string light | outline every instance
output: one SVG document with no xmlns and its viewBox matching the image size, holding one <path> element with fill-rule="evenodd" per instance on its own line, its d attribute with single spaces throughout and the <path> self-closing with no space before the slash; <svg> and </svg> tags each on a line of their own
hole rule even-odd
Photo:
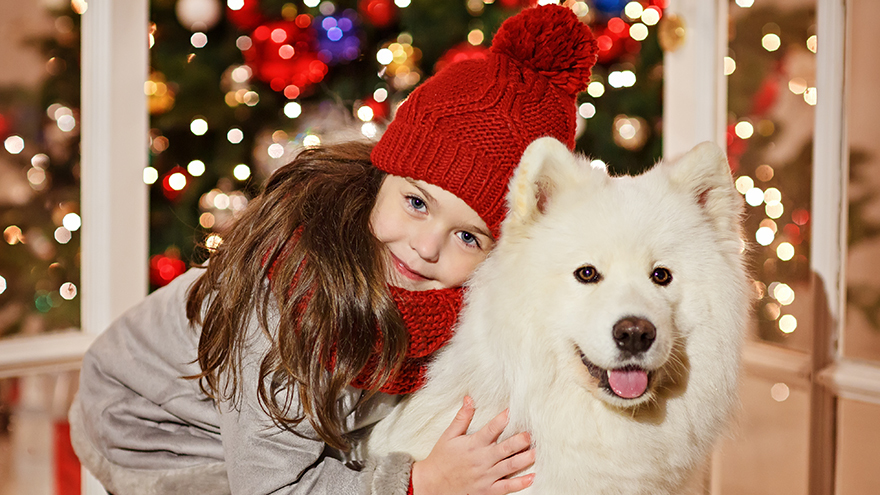
<svg viewBox="0 0 880 495">
<path fill-rule="evenodd" d="M 764 35 L 761 42 L 763 48 L 769 52 L 773 52 L 777 50 L 781 47 L 781 39 L 777 34 L 773 33 L 769 33 Z"/>
<path fill-rule="evenodd" d="M 729 56 L 724 56 L 724 75 L 728 76 L 734 73 L 736 69 L 736 63 L 733 58 Z"/>
<path fill-rule="evenodd" d="M 146 166 L 143 171 L 143 180 L 145 184 L 150 185 L 154 184 L 158 179 L 159 175 L 157 169 L 151 166 Z"/>
<path fill-rule="evenodd" d="M 817 51 L 817 37 L 816 35 L 812 35 L 807 39 L 806 43 L 807 47 L 812 53 L 816 53 Z"/>
<path fill-rule="evenodd" d="M 11 154 L 15 155 L 19 154 L 23 151 L 25 144 L 23 138 L 17 135 L 13 135 L 6 138 L 4 142 L 4 146 L 7 151 Z"/>
<path fill-rule="evenodd" d="M 186 177 L 183 173 L 179 172 L 173 172 L 168 178 L 168 185 L 172 190 L 177 191 L 181 191 L 186 187 L 187 181 Z"/>
<path fill-rule="evenodd" d="M 236 127 L 232 127 L 227 133 L 227 140 L 232 144 L 237 144 L 241 143 L 244 138 L 244 134 L 243 134 L 242 130 Z"/>
<path fill-rule="evenodd" d="M 189 162 L 187 166 L 187 171 L 191 176 L 198 177 L 204 174 L 206 167 L 204 163 L 200 160 L 195 159 Z"/>
<path fill-rule="evenodd" d="M 246 180 L 251 176 L 251 171 L 249 167 L 245 164 L 239 164 L 234 167 L 233 171 L 233 175 L 237 180 L 242 181 Z"/>
<path fill-rule="evenodd" d="M 284 113 L 288 118 L 292 119 L 296 118 L 300 116 L 302 112 L 302 108 L 300 104 L 296 102 L 287 102 L 284 107 Z"/>
<path fill-rule="evenodd" d="M 596 108 L 592 103 L 586 102 L 579 105 L 578 110 L 578 114 L 585 119 L 589 119 L 596 115 Z"/>
<path fill-rule="evenodd" d="M 377 135 L 378 131 L 378 126 L 372 122 L 365 122 L 361 127 L 361 132 L 365 137 L 369 138 L 373 138 Z"/>
<path fill-rule="evenodd" d="M 625 5 L 624 12 L 630 19 L 639 19 L 644 11 L 644 9 L 640 2 L 636 1 L 632 1 Z"/>
<path fill-rule="evenodd" d="M 193 47 L 198 48 L 202 48 L 207 45 L 208 40 L 207 35 L 202 32 L 194 32 L 190 38 L 190 42 Z"/>
<path fill-rule="evenodd" d="M 284 146 L 278 143 L 274 143 L 268 146 L 267 152 L 270 157 L 277 159 L 282 157 L 284 153 Z"/>
<path fill-rule="evenodd" d="M 737 136 L 742 139 L 749 139 L 754 133 L 754 129 L 753 125 L 749 122 L 745 121 L 739 121 L 735 126 L 734 131 Z"/>
<path fill-rule="evenodd" d="M 77 294 L 77 288 L 74 284 L 70 282 L 66 282 L 60 286 L 59 291 L 60 296 L 65 300 L 71 300 L 75 298 Z"/>
<path fill-rule="evenodd" d="M 793 315 L 788 314 L 782 315 L 779 319 L 779 329 L 784 333 L 789 334 L 795 331 L 797 327 L 797 319 Z"/>
<path fill-rule="evenodd" d="M 656 6 L 650 6 L 644 10 L 640 18 L 645 24 L 649 26 L 653 26 L 657 24 L 660 20 L 662 16 L 660 9 Z"/>
<path fill-rule="evenodd" d="M 79 215 L 73 212 L 65 214 L 62 221 L 62 225 L 67 229 L 72 232 L 77 231 L 81 227 L 82 223 L 81 219 Z"/>
<path fill-rule="evenodd" d="M 190 130 L 194 135 L 201 136 L 207 133 L 208 129 L 208 123 L 204 118 L 198 117 L 191 121 L 190 126 Z"/>
<path fill-rule="evenodd" d="M 648 27 L 644 24 L 640 22 L 631 25 L 629 30 L 629 34 L 634 40 L 639 41 L 644 41 L 647 37 L 649 32 Z"/>
<path fill-rule="evenodd" d="M 787 261 L 791 260 L 794 256 L 795 252 L 793 245 L 787 242 L 781 242 L 777 248 L 776 252 L 779 259 L 783 261 Z"/>
<path fill-rule="evenodd" d="M 603 83 L 599 81 L 594 81 L 589 83 L 587 90 L 587 93 L 591 96 L 595 98 L 601 97 L 605 93 L 605 88 Z"/>
<path fill-rule="evenodd" d="M 771 388 L 770 394 L 773 399 L 778 402 L 782 402 L 786 400 L 790 395 L 790 389 L 786 384 L 782 383 L 775 383 Z"/>
<path fill-rule="evenodd" d="M 53 236 L 59 244 L 67 244 L 72 238 L 72 233 L 65 227 L 62 226 L 55 229 Z"/>
</svg>

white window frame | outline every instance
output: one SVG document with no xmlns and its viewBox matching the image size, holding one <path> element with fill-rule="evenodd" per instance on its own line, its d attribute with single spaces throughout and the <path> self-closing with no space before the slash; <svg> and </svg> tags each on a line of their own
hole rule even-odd
<svg viewBox="0 0 880 495">
<path fill-rule="evenodd" d="M 840 342 L 845 336 L 845 264 L 847 252 L 847 192 L 849 172 L 846 120 L 847 100 L 845 91 L 848 26 L 846 0 L 817 0 L 817 91 L 819 96 L 815 111 L 813 154 L 811 260 L 815 333 L 811 353 L 807 354 L 756 342 L 748 342 L 743 355 L 746 373 L 794 384 L 810 392 L 809 467 L 808 491 L 810 495 L 828 495 L 835 491 L 836 415 L 838 397 L 880 405 L 880 365 L 842 357 Z M 700 141 L 712 140 L 725 147 L 726 84 L 721 65 L 727 49 L 728 0 L 671 0 L 666 15 L 679 15 L 685 22 L 686 40 L 678 51 L 666 54 L 664 60 L 664 154 L 669 158 L 679 155 Z M 711 493 L 719 493 L 719 488 L 713 484 Z"/>
<path fill-rule="evenodd" d="M 148 0 L 90 0 L 82 19 L 82 281 L 80 285 L 83 330 L 0 341 L 0 377 L 78 368 L 81 357 L 96 335 L 147 293 L 147 191 L 141 176 L 148 157 L 148 116 L 143 87 L 148 68 Z M 818 100 L 814 131 L 811 260 L 816 298 L 814 350 L 810 355 L 751 341 L 744 350 L 746 372 L 798 384 L 811 391 L 810 469 L 809 494 L 833 494 L 834 456 L 822 455 L 834 451 L 836 397 L 880 404 L 880 367 L 841 358 L 838 342 L 842 334 L 845 290 L 847 153 L 844 83 L 846 35 L 846 0 L 817 0 L 819 49 L 817 56 Z M 667 157 L 678 156 L 699 142 L 709 140 L 725 146 L 727 84 L 722 65 L 727 49 L 728 0 L 671 0 L 666 15 L 677 15 L 684 21 L 685 39 L 680 48 L 664 56 L 664 152 Z M 83 495 L 101 495 L 106 492 L 89 476 L 84 476 Z"/>
<path fill-rule="evenodd" d="M 81 214 L 83 221 L 81 232 L 81 281 L 80 294 L 82 329 L 35 336 L 0 340 L 0 377 L 77 369 L 85 351 L 97 335 L 128 308 L 147 294 L 148 189 L 142 178 L 148 155 L 148 117 L 144 87 L 148 72 L 148 0 L 89 0 L 82 16 L 81 143 Z M 85 471 L 82 494 L 87 495 L 102 495 L 107 492 Z"/>
</svg>

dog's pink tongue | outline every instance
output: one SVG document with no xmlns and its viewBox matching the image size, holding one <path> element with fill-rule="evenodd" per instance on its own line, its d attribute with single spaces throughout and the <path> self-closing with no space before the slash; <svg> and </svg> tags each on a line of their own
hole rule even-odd
<svg viewBox="0 0 880 495">
<path fill-rule="evenodd" d="M 623 398 L 627 399 L 631 399 L 639 397 L 646 391 L 648 383 L 648 376 L 646 371 L 642 370 L 617 369 L 608 371 L 608 377 L 610 386 L 614 393 Z"/>
</svg>

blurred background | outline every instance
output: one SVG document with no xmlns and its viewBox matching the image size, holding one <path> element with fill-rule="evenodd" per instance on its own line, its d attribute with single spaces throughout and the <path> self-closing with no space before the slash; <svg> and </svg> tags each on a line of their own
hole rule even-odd
<svg viewBox="0 0 880 495">
<path fill-rule="evenodd" d="M 591 27 L 599 43 L 599 61 L 587 90 L 579 96 L 577 148 L 618 174 L 639 174 L 664 155 L 664 135 L 678 131 L 664 126 L 664 94 L 697 91 L 700 81 L 678 76 L 672 89 L 666 60 L 695 42 L 722 40 L 711 63 L 717 66 L 721 128 L 737 187 L 747 204 L 746 239 L 756 296 L 742 388 L 743 408 L 707 473 L 707 494 L 880 494 L 880 473 L 872 465 L 880 456 L 880 227 L 880 145 L 876 128 L 880 66 L 872 49 L 879 41 L 880 2 L 869 0 L 719 0 L 712 9 L 716 17 L 700 24 L 688 17 L 698 0 L 570 0 L 562 2 Z M 221 242 L 228 223 L 259 190 L 264 179 L 304 148 L 348 139 L 377 139 L 397 106 L 421 81 L 454 60 L 484 56 L 501 21 L 538 1 L 530 0 L 153 0 L 149 2 L 148 63 L 143 89 L 148 112 L 148 149 L 142 176 L 148 199 L 148 255 L 126 261 L 146 273 L 150 291 L 168 283 Z M 0 231 L 0 494 L 81 494 L 82 474 L 69 445 L 66 414 L 77 383 L 76 356 L 37 367 L 22 364 L 41 359 L 38 337 L 83 338 L 82 295 L 83 211 L 87 193 L 82 186 L 83 17 L 98 3 L 81 0 L 0 1 Z M 838 120 L 820 118 L 817 65 L 820 45 L 842 60 L 835 76 L 845 81 L 844 93 L 827 101 Z M 837 239 L 837 280 L 818 282 L 812 240 Z M 843 43 L 823 45 L 817 34 L 825 18 L 840 14 L 836 35 Z M 840 134 L 836 160 L 816 163 L 828 133 Z M 837 218 L 830 227 L 814 223 L 817 216 Z M 841 183 L 827 182 L 826 170 Z"/>
</svg>

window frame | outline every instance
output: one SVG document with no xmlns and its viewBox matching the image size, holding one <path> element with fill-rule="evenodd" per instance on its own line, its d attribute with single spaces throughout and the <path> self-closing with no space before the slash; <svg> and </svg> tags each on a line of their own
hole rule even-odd
<svg viewBox="0 0 880 495">
<path fill-rule="evenodd" d="M 116 318 L 147 294 L 148 189 L 141 176 L 147 163 L 149 119 L 143 87 L 149 68 L 148 27 L 149 0 L 91 0 L 82 18 L 82 285 L 81 289 L 82 329 L 45 335 L 0 340 L 0 377 L 75 369 L 92 340 Z M 811 268 L 815 295 L 814 314 L 816 333 L 811 355 L 757 342 L 748 342 L 744 351 L 745 372 L 782 380 L 811 390 L 809 495 L 831 494 L 834 489 L 834 458 L 835 446 L 837 397 L 880 404 L 880 366 L 842 358 L 838 344 L 844 333 L 846 232 L 848 160 L 845 120 L 846 103 L 845 82 L 847 31 L 847 0 L 817 0 L 818 37 L 822 46 L 817 53 L 817 86 L 820 97 L 816 106 L 813 157 L 813 215 Z M 677 157 L 698 142 L 710 140 L 725 146 L 727 82 L 722 69 L 727 47 L 728 0 L 670 0 L 666 15 L 677 15 L 685 22 L 685 43 L 664 58 L 664 153 L 667 158 Z M 90 495 L 106 493 L 91 477 L 84 477 L 83 494 Z"/>
</svg>

